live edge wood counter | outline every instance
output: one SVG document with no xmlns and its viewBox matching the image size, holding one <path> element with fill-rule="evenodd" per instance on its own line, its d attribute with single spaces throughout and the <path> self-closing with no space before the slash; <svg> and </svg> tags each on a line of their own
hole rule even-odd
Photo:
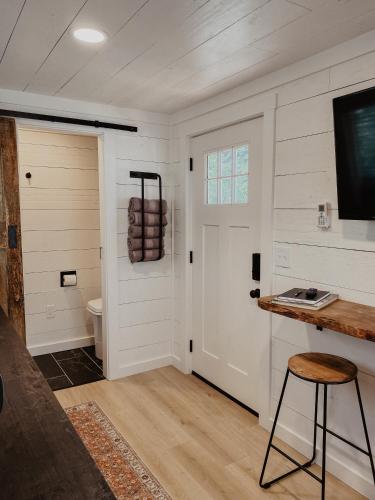
<svg viewBox="0 0 375 500">
<path fill-rule="evenodd" d="M 293 307 L 289 305 L 281 305 L 272 303 L 273 295 L 266 297 L 261 297 L 258 301 L 259 307 L 265 310 L 294 319 L 322 327 L 354 337 L 375 342 L 375 307 L 368 306 L 343 300 L 340 299 L 326 307 L 318 311 Z"/>
<path fill-rule="evenodd" d="M 4 380 L 5 392 L 4 408 L 0 415 L 0 500 L 78 500 L 114 499 L 113 495 L 95 464 L 23 343 L 0 309 L 0 372 Z"/>
</svg>

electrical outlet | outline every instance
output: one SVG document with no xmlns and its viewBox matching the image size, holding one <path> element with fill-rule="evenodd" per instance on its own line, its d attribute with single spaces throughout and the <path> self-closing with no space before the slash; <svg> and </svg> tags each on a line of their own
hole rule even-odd
<svg viewBox="0 0 375 500">
<path fill-rule="evenodd" d="M 46 305 L 46 317 L 49 318 L 54 318 L 55 316 L 55 310 L 56 312 L 55 305 L 53 304 L 51 305 Z"/>
<path fill-rule="evenodd" d="M 285 247 L 276 247 L 275 250 L 275 265 L 279 267 L 289 268 L 290 266 L 290 249 Z"/>
</svg>

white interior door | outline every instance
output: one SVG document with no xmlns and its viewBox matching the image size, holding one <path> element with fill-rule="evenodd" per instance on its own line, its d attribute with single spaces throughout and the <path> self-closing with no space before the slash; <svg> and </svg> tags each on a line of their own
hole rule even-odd
<svg viewBox="0 0 375 500">
<path fill-rule="evenodd" d="M 194 252 L 193 281 L 193 370 L 252 409 L 258 411 L 257 388 L 259 381 L 259 354 L 257 340 L 262 333 L 257 326 L 258 310 L 256 300 L 250 298 L 249 291 L 260 285 L 252 279 L 252 254 L 260 250 L 262 118 L 253 120 L 227 127 L 192 139 L 192 153 L 194 162 L 193 183 L 193 248 Z"/>
</svg>

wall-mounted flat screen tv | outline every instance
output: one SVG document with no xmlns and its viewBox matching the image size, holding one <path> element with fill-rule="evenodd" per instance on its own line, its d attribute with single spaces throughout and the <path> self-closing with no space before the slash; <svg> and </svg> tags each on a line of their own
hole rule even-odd
<svg viewBox="0 0 375 500">
<path fill-rule="evenodd" d="M 339 219 L 370 220 L 375 219 L 375 88 L 365 90 L 333 99 L 335 145 L 336 157 L 337 183 Z"/>
</svg>

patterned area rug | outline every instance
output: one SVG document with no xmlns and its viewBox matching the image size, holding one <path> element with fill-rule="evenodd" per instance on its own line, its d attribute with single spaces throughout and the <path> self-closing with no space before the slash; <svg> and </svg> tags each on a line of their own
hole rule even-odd
<svg viewBox="0 0 375 500">
<path fill-rule="evenodd" d="M 74 427 L 99 468 L 115 496 L 119 500 L 171 500 L 171 498 L 126 441 L 118 432 L 100 408 L 95 402 L 88 402 L 69 408 L 65 410 Z"/>
</svg>

